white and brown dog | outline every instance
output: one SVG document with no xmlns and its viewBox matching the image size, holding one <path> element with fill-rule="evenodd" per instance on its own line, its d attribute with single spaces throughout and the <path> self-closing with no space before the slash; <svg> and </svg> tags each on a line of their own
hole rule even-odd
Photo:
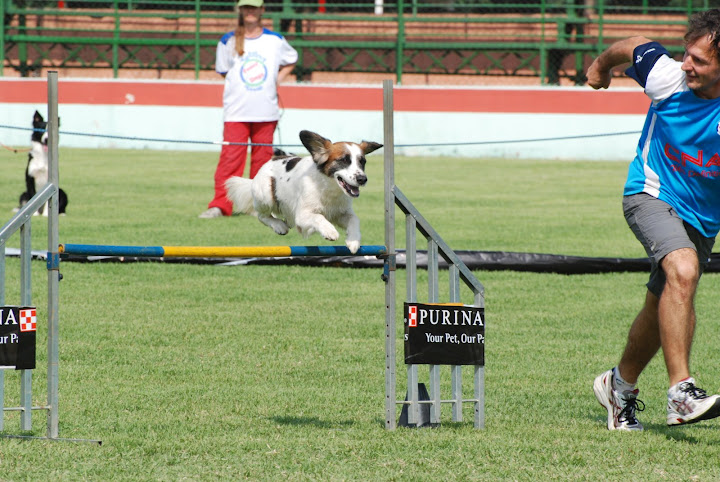
<svg viewBox="0 0 720 482">
<path fill-rule="evenodd" d="M 340 238 L 336 226 L 346 230 L 347 234 L 345 244 L 353 254 L 360 248 L 361 237 L 359 220 L 352 208 L 352 200 L 360 195 L 360 187 L 368 183 L 364 169 L 366 162 L 365 156 L 383 146 L 375 142 L 363 141 L 359 144 L 351 142 L 333 142 L 315 133 L 305 130 L 300 132 L 300 140 L 310 153 L 307 157 L 284 156 L 274 157 L 261 168 L 253 180 L 234 176 L 226 182 L 227 192 L 237 211 L 248 214 L 257 213 L 258 219 L 279 234 L 284 236 L 294 225 L 305 238 L 316 232 L 331 242 Z"/>
</svg>

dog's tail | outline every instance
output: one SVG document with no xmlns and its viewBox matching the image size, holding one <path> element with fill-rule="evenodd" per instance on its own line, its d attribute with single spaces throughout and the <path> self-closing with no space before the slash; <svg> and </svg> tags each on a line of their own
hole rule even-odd
<svg viewBox="0 0 720 482">
<path fill-rule="evenodd" d="M 253 204 L 253 199 L 251 189 L 252 183 L 251 179 L 234 176 L 228 179 L 225 184 L 227 191 L 227 198 L 233 203 L 235 212 L 247 214 L 254 214 L 255 212 Z"/>
</svg>

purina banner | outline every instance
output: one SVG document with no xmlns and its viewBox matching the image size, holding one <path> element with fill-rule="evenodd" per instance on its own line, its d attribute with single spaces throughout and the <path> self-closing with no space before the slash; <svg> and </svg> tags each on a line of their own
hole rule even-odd
<svg viewBox="0 0 720 482">
<path fill-rule="evenodd" d="M 461 365 L 477 365 L 484 366 L 484 308 L 455 304 L 424 304 L 404 302 L 405 364 Z"/>
<path fill-rule="evenodd" d="M 34 369 L 36 356 L 36 324 L 37 312 L 35 307 L 3 306 L 0 309 L 0 368 Z"/>
</svg>

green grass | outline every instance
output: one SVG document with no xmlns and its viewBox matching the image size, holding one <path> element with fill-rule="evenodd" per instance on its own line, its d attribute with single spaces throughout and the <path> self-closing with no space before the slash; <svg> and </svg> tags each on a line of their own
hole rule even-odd
<svg viewBox="0 0 720 482">
<path fill-rule="evenodd" d="M 127 264 L 85 264 L 64 262 L 60 290 L 60 437 L 103 440 L 101 444 L 0 439 L 0 480 L 500 480 L 717 480 L 720 476 L 720 424 L 716 420 L 672 430 L 664 425 L 666 377 L 661 358 L 655 359 L 641 379 L 644 434 L 609 433 L 591 390 L 592 378 L 618 361 L 629 324 L 644 297 L 644 273 L 571 276 L 510 272 L 475 272 L 486 288 L 486 430 L 473 430 L 471 405 L 465 406 L 463 423 L 452 423 L 448 406 L 443 405 L 443 425 L 436 429 L 384 429 L 384 289 L 379 270 L 263 266 L 223 267 L 149 263 Z M 539 252 L 591 256 L 643 256 L 624 221 L 619 204 L 626 163 L 404 158 L 397 160 L 396 183 L 453 248 Z M 247 245 L 328 244 L 314 237 L 305 241 L 295 233 L 280 238 L 252 218 L 196 219 L 210 198 L 216 153 L 61 150 L 61 184 L 71 197 L 67 216 L 60 218 L 61 242 L 166 245 Z M 715 362 L 720 330 L 714 293 L 720 290 L 720 275 L 705 274 L 697 300 L 698 324 L 692 369 L 704 388 L 717 393 L 720 368 Z M 383 244 L 382 158 L 375 156 L 368 161 L 370 184 L 356 202 L 365 244 Z M 0 155 L 0 210 L 8 218 L 23 185 L 21 156 L 2 151 Z M 45 404 L 46 330 L 40 322 L 38 341 L 38 367 L 34 372 L 34 404 Z M 47 297 L 45 263 L 33 262 L 33 295 L 42 319 Z M 19 260 L 7 259 L 7 303 L 16 303 L 19 295 Z M 45 218 L 33 218 L 33 248 L 47 250 Z M 17 404 L 17 374 L 6 371 L 6 405 Z M 6 433 L 20 433 L 17 412 L 5 413 Z M 45 415 L 33 412 L 34 435 L 44 435 Z M 399 398 L 404 390 L 404 365 L 398 362 Z M 404 297 L 404 271 L 399 271 L 398 304 Z M 420 272 L 418 293 L 425 297 L 426 273 Z M 470 370 L 465 376 L 467 396 L 472 388 Z M 443 368 L 443 391 L 449 384 L 449 373 Z"/>
</svg>

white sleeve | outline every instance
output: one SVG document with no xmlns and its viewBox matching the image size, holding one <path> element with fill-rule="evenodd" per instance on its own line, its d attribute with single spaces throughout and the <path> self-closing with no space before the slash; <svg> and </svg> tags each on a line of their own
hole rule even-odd
<svg viewBox="0 0 720 482">
<path fill-rule="evenodd" d="M 280 49 L 280 66 L 283 66 L 296 63 L 298 59 L 298 54 L 296 50 L 290 45 L 283 36 Z"/>
<path fill-rule="evenodd" d="M 230 48 L 230 41 L 224 42 L 220 41 L 217 46 L 216 53 L 215 71 L 220 74 L 225 74 L 229 71 L 231 66 L 230 59 L 233 57 L 227 53 L 233 54 L 229 52 Z"/>
<path fill-rule="evenodd" d="M 649 74 L 647 80 L 645 87 L 645 93 L 654 102 L 658 102 L 664 100 L 674 93 L 688 90 L 685 80 L 685 74 L 681 67 L 682 63 L 674 60 L 666 56 L 661 56 L 656 62 Z"/>
</svg>

